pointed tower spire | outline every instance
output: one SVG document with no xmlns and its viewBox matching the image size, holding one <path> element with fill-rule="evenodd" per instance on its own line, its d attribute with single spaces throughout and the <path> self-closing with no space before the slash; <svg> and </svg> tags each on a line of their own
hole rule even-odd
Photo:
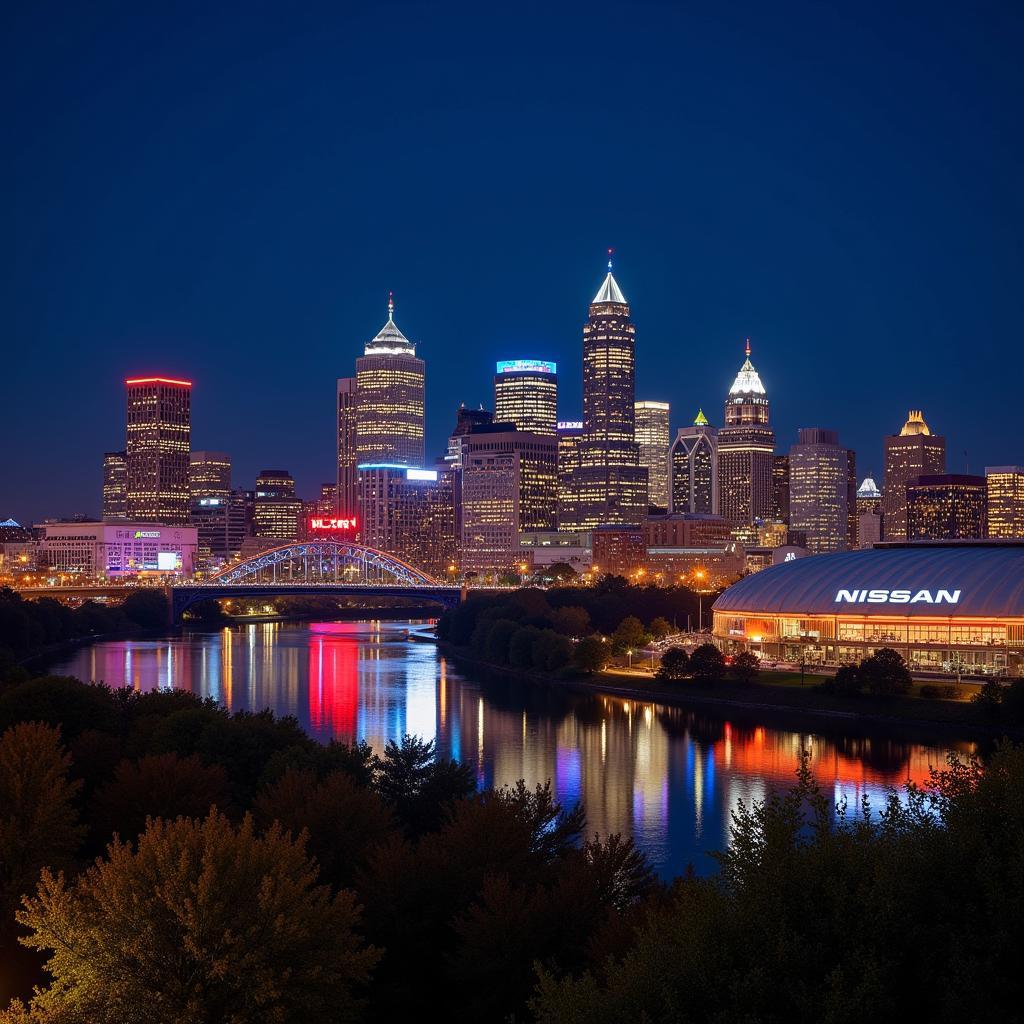
<svg viewBox="0 0 1024 1024">
<path fill-rule="evenodd" d="M 388 318 L 389 322 L 393 322 L 394 303 L 393 298 L 393 291 L 389 290 L 388 311 Z"/>
<path fill-rule="evenodd" d="M 614 249 L 610 248 L 607 250 L 608 254 L 607 268 L 610 273 L 613 268 L 613 262 L 612 258 Z"/>
<path fill-rule="evenodd" d="M 696 417 L 693 422 L 694 426 L 706 426 L 710 424 L 703 412 L 702 408 L 700 408 Z"/>
<path fill-rule="evenodd" d="M 751 353 L 751 349 L 750 340 L 748 336 L 746 340 L 745 350 L 745 354 L 747 359 L 749 360 Z"/>
<path fill-rule="evenodd" d="M 591 304 L 611 302 L 625 305 L 627 302 L 612 274 L 613 263 L 612 259 L 613 249 L 608 248 L 607 274 L 604 282 Z"/>
</svg>

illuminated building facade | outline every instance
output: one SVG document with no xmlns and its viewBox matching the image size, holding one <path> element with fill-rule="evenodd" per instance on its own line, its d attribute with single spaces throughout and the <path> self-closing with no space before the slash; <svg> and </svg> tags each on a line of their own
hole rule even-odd
<svg viewBox="0 0 1024 1024">
<path fill-rule="evenodd" d="M 197 530 L 192 526 L 173 526 L 152 522 L 123 521 L 114 523 L 92 522 L 68 522 L 46 523 L 37 528 L 41 563 L 58 572 L 84 574 L 93 577 L 118 577 L 140 575 L 188 575 L 193 572 L 197 546 Z"/>
<path fill-rule="evenodd" d="M 646 516 L 648 507 L 647 469 L 640 465 L 639 449 L 635 437 L 635 328 L 630 317 L 630 308 L 613 276 L 610 258 L 607 276 L 589 308 L 589 318 L 583 329 L 583 435 L 579 443 L 580 466 L 575 474 L 573 504 L 565 513 L 566 529 L 590 529 L 599 525 L 637 523 Z"/>
<path fill-rule="evenodd" d="M 585 532 L 545 531 L 543 532 L 520 533 L 518 559 L 527 563 L 531 571 L 544 569 L 556 564 L 566 564 L 579 574 L 589 570 L 592 560 L 591 535 Z"/>
<path fill-rule="evenodd" d="M 746 346 L 746 358 L 729 391 L 725 404 L 725 425 L 718 433 L 719 512 L 735 527 L 751 526 L 755 521 L 773 518 L 775 507 L 773 479 L 775 438 L 769 423 L 769 403 L 765 388 L 750 359 L 750 344 L 748 339 Z"/>
<path fill-rule="evenodd" d="M 138 521 L 183 524 L 188 522 L 190 507 L 189 472 L 191 382 L 163 377 L 139 377 L 126 380 L 127 408 L 126 467 L 127 473 L 127 518 Z"/>
<path fill-rule="evenodd" d="M 835 431 L 817 428 L 799 430 L 799 442 L 791 447 L 789 455 L 790 499 L 790 524 L 793 530 L 805 533 L 807 549 L 814 553 L 842 551 L 849 547 L 849 456 L 847 450 L 839 445 L 838 435 Z"/>
<path fill-rule="evenodd" d="M 415 345 L 406 338 L 394 323 L 394 302 L 389 298 L 387 324 L 365 347 L 364 354 L 356 360 L 356 426 L 355 439 L 357 464 L 384 463 L 414 467 L 422 466 L 424 459 L 424 393 L 425 363 L 416 357 Z"/>
<path fill-rule="evenodd" d="M 583 434 L 583 421 L 561 421 L 557 422 L 558 502 L 558 518 L 559 528 L 563 530 L 578 530 L 574 517 L 579 510 L 578 499 L 578 471 L 580 467 L 580 456 L 579 447 Z"/>
<path fill-rule="evenodd" d="M 231 493 L 231 459 L 226 453 L 209 451 L 191 451 L 190 456 L 190 472 L 189 476 L 190 496 L 193 502 L 198 498 L 216 496 L 225 497 Z"/>
<path fill-rule="evenodd" d="M 701 410 L 691 426 L 679 429 L 669 451 L 669 512 L 717 515 L 719 510 L 717 429 L 711 426 Z"/>
<path fill-rule="evenodd" d="M 831 665 L 857 663 L 884 646 L 898 650 L 912 669 L 954 675 L 960 673 L 1017 677 L 1024 675 L 1024 612 L 1020 600 L 1024 566 L 1024 543 L 977 541 L 958 544 L 946 542 L 886 543 L 872 549 L 801 558 L 774 566 L 731 585 L 716 601 L 713 608 L 713 638 L 727 655 L 746 649 L 770 659 L 796 663 Z"/>
<path fill-rule="evenodd" d="M 1002 466 L 1000 467 L 986 467 L 987 502 L 988 508 L 988 536 L 992 538 L 1013 539 L 1024 539 L 1024 466 Z"/>
<path fill-rule="evenodd" d="M 670 405 L 666 402 L 639 400 L 634 403 L 634 434 L 639 450 L 639 463 L 648 470 L 648 505 L 666 511 L 669 506 L 669 433 Z"/>
<path fill-rule="evenodd" d="M 125 451 L 105 453 L 103 461 L 102 516 L 103 520 L 124 520 L 127 516 L 127 461 Z"/>
<path fill-rule="evenodd" d="M 511 425 L 497 423 L 473 428 L 461 438 L 462 449 L 461 462 L 464 469 L 473 457 L 480 454 L 509 453 L 515 456 L 520 491 L 517 503 L 517 519 L 509 524 L 513 532 L 547 531 L 557 529 L 558 450 L 556 437 L 511 429 Z"/>
<path fill-rule="evenodd" d="M 899 435 L 885 437 L 885 460 L 884 493 L 882 499 L 882 527 L 884 540 L 906 540 L 908 536 L 907 527 L 907 487 L 910 482 L 923 475 L 944 475 L 946 468 L 946 452 L 945 437 L 932 434 L 920 410 L 911 410 Z"/>
<path fill-rule="evenodd" d="M 987 489 L 985 477 L 965 474 L 922 475 L 907 485 L 907 522 L 908 540 L 950 540 L 981 539 L 987 535 Z"/>
<path fill-rule="evenodd" d="M 773 456 L 772 463 L 773 519 L 787 524 L 790 518 L 789 469 L 789 458 L 786 454 Z"/>
<path fill-rule="evenodd" d="M 196 528 L 199 552 L 216 560 L 223 560 L 238 555 L 249 533 L 247 517 L 245 492 L 237 490 L 225 495 L 213 495 L 199 496 L 193 499 L 191 510 L 191 523 Z"/>
<path fill-rule="evenodd" d="M 463 448 L 462 468 L 458 472 L 459 540 L 461 572 L 483 574 L 506 571 L 515 564 L 518 557 L 518 523 L 520 519 L 521 478 L 519 453 L 509 450 L 467 449 Z"/>
<path fill-rule="evenodd" d="M 294 540 L 301 535 L 300 524 L 303 512 L 303 502 L 296 496 L 294 480 L 287 471 L 274 469 L 263 469 L 257 478 L 253 514 L 253 533 L 254 537 L 282 541 Z"/>
<path fill-rule="evenodd" d="M 511 422 L 521 431 L 553 436 L 556 432 L 557 412 L 557 366 L 555 362 L 527 359 L 498 361 L 494 381 L 494 422 Z"/>
<path fill-rule="evenodd" d="M 455 556 L 455 518 L 452 470 L 437 470 L 393 465 L 361 464 L 358 468 L 358 494 L 360 543 L 386 552 L 438 578 L 445 578 Z"/>
<path fill-rule="evenodd" d="M 332 511 L 344 516 L 354 514 L 357 508 L 356 396 L 356 377 L 337 378 L 337 446 L 336 508 Z"/>
<path fill-rule="evenodd" d="M 647 551 L 644 527 L 640 525 L 608 525 L 597 527 L 591 531 L 592 551 L 592 560 L 594 571 L 603 574 L 619 575 L 628 578 L 641 573 L 646 573 Z"/>
</svg>

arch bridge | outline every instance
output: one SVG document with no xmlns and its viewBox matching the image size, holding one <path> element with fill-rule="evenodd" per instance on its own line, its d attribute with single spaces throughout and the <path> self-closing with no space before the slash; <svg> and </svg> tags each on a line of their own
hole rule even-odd
<svg viewBox="0 0 1024 1024">
<path fill-rule="evenodd" d="M 177 623 L 189 608 L 203 601 L 236 597 L 320 596 L 393 596 L 421 600 L 451 608 L 463 597 L 459 586 L 442 582 L 390 554 L 352 542 L 318 540 L 301 543 L 292 543 L 268 550 L 248 560 L 225 569 L 201 583 L 172 585 L 169 589 L 172 622 Z"/>
</svg>

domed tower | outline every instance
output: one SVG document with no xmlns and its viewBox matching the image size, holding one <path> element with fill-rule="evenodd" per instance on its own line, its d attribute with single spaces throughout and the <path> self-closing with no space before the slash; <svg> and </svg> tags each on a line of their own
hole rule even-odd
<svg viewBox="0 0 1024 1024">
<path fill-rule="evenodd" d="M 774 433 L 769 424 L 769 404 L 766 390 L 750 359 L 751 349 L 747 338 L 745 349 L 745 359 L 730 388 L 725 403 L 725 424 L 718 436 L 719 505 L 721 514 L 736 528 L 749 527 L 758 521 L 771 518 L 773 507 L 773 461 L 775 445 Z"/>
<path fill-rule="evenodd" d="M 393 297 L 389 295 L 387 323 L 365 346 L 364 355 L 356 360 L 356 464 L 385 463 L 421 468 L 424 460 L 424 401 L 425 363 L 416 356 L 416 346 L 407 339 L 395 323 Z"/>
<path fill-rule="evenodd" d="M 614 277 L 610 250 L 605 280 L 590 305 L 588 321 L 583 327 L 583 432 L 578 448 L 580 465 L 575 471 L 572 489 L 575 496 L 560 516 L 561 528 L 583 530 L 610 524 L 639 524 L 646 519 L 648 504 L 648 472 L 641 464 L 635 433 L 635 328 L 631 320 L 630 307 Z"/>
</svg>

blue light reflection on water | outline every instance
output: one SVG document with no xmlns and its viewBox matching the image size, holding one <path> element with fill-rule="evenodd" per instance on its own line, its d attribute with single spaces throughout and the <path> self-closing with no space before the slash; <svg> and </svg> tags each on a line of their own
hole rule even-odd
<svg viewBox="0 0 1024 1024">
<path fill-rule="evenodd" d="M 868 733 L 805 732 L 768 727 L 725 714 L 714 714 L 508 682 L 478 680 L 448 664 L 432 644 L 409 641 L 404 623 L 251 624 L 210 632 L 189 631 L 168 639 L 104 642 L 77 651 L 49 671 L 146 690 L 173 686 L 216 699 L 233 710 L 271 708 L 277 715 L 292 714 L 315 739 L 365 740 L 377 749 L 409 732 L 435 740 L 440 754 L 469 763 L 480 786 L 511 784 L 522 777 L 530 787 L 550 780 L 557 797 L 566 804 L 583 801 L 590 833 L 630 833 L 666 876 L 682 872 L 690 862 L 702 873 L 714 867 L 706 852 L 726 846 L 731 812 L 741 799 L 748 804 L 793 782 L 801 749 L 810 751 L 812 767 L 825 792 L 857 809 L 863 794 L 879 809 L 888 787 L 926 779 L 929 766 L 942 766 L 948 748 L 907 743 Z"/>
</svg>

